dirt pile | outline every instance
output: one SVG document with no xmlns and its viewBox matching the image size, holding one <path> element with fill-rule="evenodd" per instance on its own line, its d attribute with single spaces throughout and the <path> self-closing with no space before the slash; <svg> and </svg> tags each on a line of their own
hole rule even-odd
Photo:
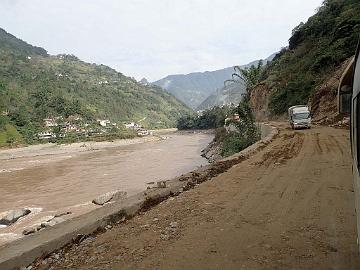
<svg viewBox="0 0 360 270">
<path fill-rule="evenodd" d="M 250 99 L 250 103 L 257 121 L 267 121 L 270 115 L 270 113 L 268 107 L 271 90 L 268 85 L 264 83 L 261 83 L 258 85 L 252 90 Z"/>
<path fill-rule="evenodd" d="M 338 113 L 337 100 L 337 91 L 340 79 L 345 69 L 348 65 L 351 60 L 351 57 L 341 64 L 339 68 L 327 77 L 323 84 L 319 87 L 311 97 L 309 101 L 309 106 L 310 106 L 314 121 L 320 124 L 333 124 L 343 120 L 346 115 L 341 115 Z"/>
</svg>

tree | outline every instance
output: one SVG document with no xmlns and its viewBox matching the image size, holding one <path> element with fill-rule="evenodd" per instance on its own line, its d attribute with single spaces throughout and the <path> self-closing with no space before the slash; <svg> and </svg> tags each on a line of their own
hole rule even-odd
<svg viewBox="0 0 360 270">
<path fill-rule="evenodd" d="M 264 61 L 260 60 L 257 66 L 253 65 L 249 68 L 244 69 L 239 66 L 235 66 L 234 69 L 235 72 L 232 75 L 232 79 L 227 80 L 223 83 L 226 85 L 228 83 L 237 83 L 244 82 L 246 87 L 246 93 L 244 96 L 245 101 L 250 99 L 251 92 L 254 87 L 255 86 L 259 83 L 261 75 L 261 73 L 263 69 L 263 62 Z"/>
</svg>

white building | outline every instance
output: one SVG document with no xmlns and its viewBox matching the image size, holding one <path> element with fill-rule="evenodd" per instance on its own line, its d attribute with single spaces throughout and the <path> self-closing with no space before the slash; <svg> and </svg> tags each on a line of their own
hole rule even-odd
<svg viewBox="0 0 360 270">
<path fill-rule="evenodd" d="M 146 136 L 150 135 L 150 132 L 146 129 L 140 129 L 137 131 L 137 135 L 140 136 Z"/>
<path fill-rule="evenodd" d="M 52 133 L 54 132 L 49 131 L 46 131 L 38 133 L 39 140 L 40 139 L 47 139 L 56 138 L 56 134 Z"/>
<path fill-rule="evenodd" d="M 48 127 L 54 127 L 59 125 L 56 123 L 56 119 L 54 118 L 46 118 L 48 119 L 43 119 L 44 123 L 45 121 L 45 126 Z"/>
<path fill-rule="evenodd" d="M 129 129 L 138 129 L 142 128 L 141 125 L 138 124 L 134 122 L 129 123 L 125 124 L 125 127 Z"/>
<path fill-rule="evenodd" d="M 98 122 L 100 126 L 105 127 L 106 127 L 106 126 L 111 124 L 110 120 L 104 119 L 105 120 L 98 119 L 97 122 Z"/>
</svg>

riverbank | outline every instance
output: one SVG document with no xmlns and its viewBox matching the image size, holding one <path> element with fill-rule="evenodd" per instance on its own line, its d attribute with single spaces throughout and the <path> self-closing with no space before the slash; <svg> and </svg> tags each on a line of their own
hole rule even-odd
<svg viewBox="0 0 360 270">
<path fill-rule="evenodd" d="M 102 150 L 108 148 L 116 147 L 134 144 L 143 143 L 160 140 L 162 138 L 158 136 L 148 136 L 146 137 L 140 137 L 129 139 L 120 139 L 112 141 L 103 141 L 99 142 L 93 141 L 81 142 L 66 144 L 62 144 L 50 143 L 24 146 L 16 148 L 4 149 L 0 149 L 0 160 L 12 159 L 19 158 L 28 157 L 45 156 L 52 156 L 61 154 L 84 153 L 84 152 Z"/>
<path fill-rule="evenodd" d="M 222 141 L 215 135 L 215 138 L 211 141 L 207 147 L 202 150 L 202 156 L 207 159 L 209 163 L 213 163 L 220 160 L 224 158 L 225 157 L 221 155 L 223 145 L 223 141 Z M 265 138 L 271 133 L 272 129 L 271 125 L 268 124 L 270 123 L 258 123 L 256 124 L 260 134 L 260 138 L 258 139 L 263 139 Z M 209 132 L 215 133 L 215 130 L 210 130 Z M 223 132 L 227 132 L 224 128 Z"/>
<path fill-rule="evenodd" d="M 29 150 L 29 152 L 35 152 L 44 150 L 48 149 L 52 150 L 56 149 L 57 150 L 67 148 L 67 151 L 75 152 L 77 148 L 82 152 L 87 149 L 79 149 L 79 147 L 84 147 L 96 149 L 103 149 L 109 147 L 114 147 L 136 143 L 141 143 L 161 139 L 161 135 L 166 134 L 170 134 L 178 131 L 176 128 L 170 128 L 166 129 L 161 129 L 149 130 L 152 135 L 143 137 L 123 138 L 115 138 L 99 140 L 87 140 L 74 142 L 64 143 L 56 143 L 52 142 L 32 144 L 28 145 L 22 144 L 11 146 L 0 146 L 0 159 L 5 155 L 11 156 L 11 153 L 25 152 L 24 149 Z"/>
</svg>

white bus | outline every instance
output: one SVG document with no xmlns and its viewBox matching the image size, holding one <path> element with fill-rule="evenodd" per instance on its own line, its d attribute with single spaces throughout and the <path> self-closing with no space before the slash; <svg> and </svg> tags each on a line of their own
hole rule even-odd
<svg viewBox="0 0 360 270">
<path fill-rule="evenodd" d="M 360 161 L 360 67 L 359 44 L 357 50 L 355 57 L 346 69 L 341 78 L 338 90 L 338 103 L 339 111 L 343 113 L 350 113 L 351 117 L 351 146 L 353 161 L 353 176 L 354 184 L 355 206 L 357 221 L 358 243 L 358 247 L 360 247 L 359 243 L 360 229 L 360 177 L 359 173 Z"/>
</svg>

